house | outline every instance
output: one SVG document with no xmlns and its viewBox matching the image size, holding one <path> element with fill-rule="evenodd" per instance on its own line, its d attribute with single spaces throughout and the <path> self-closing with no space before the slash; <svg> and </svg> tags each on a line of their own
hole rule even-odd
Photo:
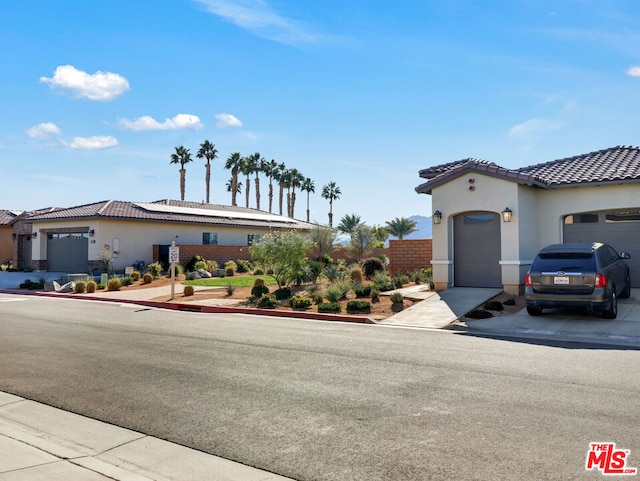
<svg viewBox="0 0 640 481">
<path fill-rule="evenodd" d="M 436 289 L 442 290 L 454 286 L 477 287 L 501 287 L 508 293 L 517 294 L 523 292 L 524 278 L 537 252 L 546 245 L 554 243 L 598 241 L 609 243 L 620 252 L 629 252 L 632 287 L 640 287 L 640 147 L 618 146 L 611 148 L 517 169 L 507 169 L 487 161 L 471 158 L 423 169 L 418 174 L 427 181 L 415 188 L 417 192 L 432 195 L 433 221 L 433 276 Z"/>
<path fill-rule="evenodd" d="M 21 211 L 4 210 L 0 210 L 0 265 L 4 265 L 13 258 L 13 241 L 15 237 L 13 234 L 13 226 L 14 224 L 22 213 Z"/>
<path fill-rule="evenodd" d="M 29 249 L 22 249 L 13 262 L 17 265 L 29 265 L 32 269 L 76 273 L 90 272 L 100 267 L 102 260 L 108 257 L 112 262 L 112 268 L 118 272 L 143 260 L 145 264 L 157 260 L 166 260 L 172 242 L 184 247 L 180 251 L 180 263 L 186 263 L 194 253 L 206 252 L 220 252 L 221 261 L 237 258 L 233 256 L 243 251 L 244 258 L 248 258 L 247 247 L 266 233 L 292 229 L 308 232 L 313 225 L 301 221 L 252 209 L 172 200 L 162 200 L 148 203 L 108 200 L 68 208 L 37 211 L 24 216 L 21 221 L 22 227 L 16 234 L 14 241 L 17 245 L 28 243 Z"/>
</svg>

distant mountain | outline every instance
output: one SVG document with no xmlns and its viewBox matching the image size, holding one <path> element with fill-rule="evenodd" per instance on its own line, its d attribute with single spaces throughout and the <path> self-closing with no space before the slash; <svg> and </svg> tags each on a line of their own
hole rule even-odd
<svg viewBox="0 0 640 481">
<path fill-rule="evenodd" d="M 408 218 L 416 222 L 417 231 L 409 235 L 404 237 L 404 239 L 417 239 L 432 238 L 432 221 L 431 217 L 427 217 L 418 215 L 413 215 Z"/>
</svg>

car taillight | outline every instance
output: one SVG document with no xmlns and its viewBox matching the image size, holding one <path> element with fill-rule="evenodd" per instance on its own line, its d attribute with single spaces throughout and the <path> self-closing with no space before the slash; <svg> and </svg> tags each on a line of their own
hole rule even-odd
<svg viewBox="0 0 640 481">
<path fill-rule="evenodd" d="M 526 274 L 525 281 L 525 285 L 529 287 L 532 287 L 532 281 L 531 274 Z"/>
<path fill-rule="evenodd" d="M 607 281 L 605 276 L 601 274 L 596 274 L 595 283 L 595 288 L 599 288 L 604 287 L 607 285 Z"/>
</svg>

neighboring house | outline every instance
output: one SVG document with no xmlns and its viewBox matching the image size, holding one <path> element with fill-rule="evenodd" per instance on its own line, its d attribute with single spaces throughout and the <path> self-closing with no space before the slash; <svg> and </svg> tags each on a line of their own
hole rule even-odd
<svg viewBox="0 0 640 481">
<path fill-rule="evenodd" d="M 100 267 L 102 258 L 106 255 L 113 261 L 112 268 L 119 271 L 139 261 L 150 262 L 168 254 L 168 248 L 173 241 L 180 246 L 247 246 L 269 232 L 295 229 L 308 232 L 313 225 L 300 221 L 252 209 L 170 200 L 163 200 L 149 203 L 110 200 L 74 207 L 36 212 L 24 217 L 23 224 L 29 226 L 28 231 L 17 234 L 15 242 L 30 242 L 30 251 L 23 250 L 24 259 L 13 260 L 19 265 L 23 262 L 35 270 L 71 272 L 90 272 Z M 185 259 L 181 250 L 180 263 L 186 263 L 190 258 Z"/>
<path fill-rule="evenodd" d="M 432 195 L 433 215 L 433 273 L 435 288 L 440 290 L 454 286 L 477 287 L 502 287 L 507 293 L 522 293 L 525 274 L 538 251 L 546 245 L 554 243 L 599 241 L 609 243 L 618 250 L 630 253 L 631 282 L 633 287 L 640 287 L 640 147 L 618 146 L 612 148 L 517 169 L 507 169 L 490 162 L 471 158 L 432 167 L 420 171 L 420 176 L 428 181 L 415 188 L 417 192 Z"/>
<path fill-rule="evenodd" d="M 13 249 L 14 239 L 15 239 L 13 226 L 14 224 L 22 213 L 21 211 L 4 210 L 0 210 L 0 265 L 2 265 L 13 259 Z"/>
</svg>

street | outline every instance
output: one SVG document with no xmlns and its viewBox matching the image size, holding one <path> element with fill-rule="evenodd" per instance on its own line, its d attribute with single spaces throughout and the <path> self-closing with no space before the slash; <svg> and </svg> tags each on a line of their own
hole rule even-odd
<svg viewBox="0 0 640 481">
<path fill-rule="evenodd" d="M 460 333 L 237 315 L 219 315 L 178 312 L 109 303 L 0 295 L 0 391 L 5 391 L 299 480 L 459 480 L 602 479 L 601 472 L 584 470 L 590 442 L 612 442 L 630 452 L 627 466 L 640 467 L 640 426 L 637 421 L 640 392 L 640 352 L 631 349 L 586 347 L 576 344 L 553 345 L 486 338 Z"/>
</svg>

